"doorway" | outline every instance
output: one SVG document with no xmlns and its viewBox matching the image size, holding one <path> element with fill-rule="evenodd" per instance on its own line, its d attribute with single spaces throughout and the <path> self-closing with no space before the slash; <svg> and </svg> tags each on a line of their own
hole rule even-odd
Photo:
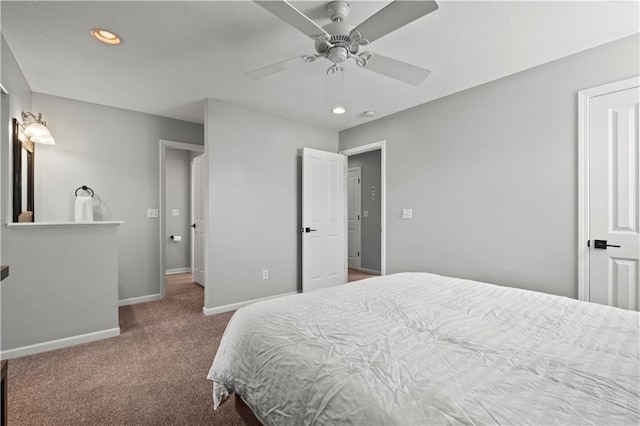
<svg viewBox="0 0 640 426">
<path fill-rule="evenodd" d="M 339 153 L 347 156 L 348 172 L 347 186 L 348 190 L 348 221 L 348 248 L 347 252 L 348 274 L 349 281 L 366 278 L 370 276 L 385 275 L 386 271 L 385 229 L 386 223 L 385 215 L 386 197 L 386 141 L 382 141 L 345 150 Z"/>
<path fill-rule="evenodd" d="M 376 193 L 380 201 L 380 227 L 378 235 L 380 243 L 379 266 L 379 275 L 386 275 L 386 269 L 386 145 L 385 140 L 335 153 L 304 148 L 302 155 L 302 292 L 344 284 L 348 281 L 348 240 L 347 236 L 348 228 L 346 217 L 348 213 L 347 192 L 347 158 L 351 156 L 371 151 L 380 151 L 380 191 Z"/>
<path fill-rule="evenodd" d="M 171 141 L 160 140 L 160 205 L 159 214 L 160 294 L 161 298 L 177 296 L 192 292 L 203 293 L 204 280 L 197 284 L 194 278 L 194 264 L 201 265 L 194 260 L 204 260 L 203 245 L 197 243 L 204 241 L 194 229 L 197 206 L 203 206 L 205 193 L 201 185 L 194 184 L 193 162 L 203 164 L 204 146 Z M 199 217 L 200 230 L 204 229 L 203 217 Z M 204 182 L 204 172 L 201 168 L 199 172 L 202 178 L 200 183 Z M 204 272 L 200 269 L 198 272 L 203 279 Z"/>
</svg>

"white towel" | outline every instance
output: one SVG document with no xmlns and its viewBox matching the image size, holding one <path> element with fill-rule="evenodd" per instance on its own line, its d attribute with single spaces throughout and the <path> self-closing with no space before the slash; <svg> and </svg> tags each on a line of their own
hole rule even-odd
<svg viewBox="0 0 640 426">
<path fill-rule="evenodd" d="M 88 196 L 77 196 L 75 202 L 75 222 L 93 222 L 93 208 L 92 197 Z"/>
</svg>

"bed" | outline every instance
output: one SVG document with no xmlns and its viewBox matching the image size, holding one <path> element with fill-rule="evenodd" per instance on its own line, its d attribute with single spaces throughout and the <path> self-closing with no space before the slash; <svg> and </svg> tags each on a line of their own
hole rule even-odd
<svg viewBox="0 0 640 426">
<path fill-rule="evenodd" d="M 258 421 L 266 425 L 336 424 L 371 425 L 483 424 L 640 424 L 640 313 L 547 294 L 424 273 L 403 273 L 373 278 L 341 286 L 259 302 L 236 311 L 227 327 L 207 378 L 213 381 L 213 401 L 216 408 L 235 393 L 241 407 L 245 404 Z"/>
</svg>

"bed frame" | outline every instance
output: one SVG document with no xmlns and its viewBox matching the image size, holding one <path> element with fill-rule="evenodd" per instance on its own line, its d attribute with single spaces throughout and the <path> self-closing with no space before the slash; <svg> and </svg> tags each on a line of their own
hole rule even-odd
<svg viewBox="0 0 640 426">
<path fill-rule="evenodd" d="M 262 426 L 262 424 L 256 417 L 253 412 L 249 407 L 242 399 L 238 394 L 234 394 L 235 404 L 235 409 L 244 422 L 249 426 Z"/>
</svg>

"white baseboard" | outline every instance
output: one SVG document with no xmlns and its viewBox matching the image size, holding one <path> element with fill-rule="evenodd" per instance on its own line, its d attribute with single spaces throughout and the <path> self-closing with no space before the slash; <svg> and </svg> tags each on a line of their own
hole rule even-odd
<svg viewBox="0 0 640 426">
<path fill-rule="evenodd" d="M 191 267 L 185 267 L 183 268 L 167 269 L 165 272 L 166 275 L 180 274 L 185 273 L 191 273 L 192 271 Z"/>
<path fill-rule="evenodd" d="M 156 301 L 161 299 L 161 295 L 158 293 L 159 294 L 154 294 L 150 295 L 131 298 L 127 299 L 119 300 L 118 305 L 119 306 L 124 306 L 136 304 L 141 303 Z"/>
<path fill-rule="evenodd" d="M 208 316 L 221 313 L 232 311 L 236 310 L 243 307 L 257 302 L 271 299 L 290 295 L 294 294 L 298 294 L 298 292 L 289 292 L 287 293 L 271 296 L 235 303 L 212 308 L 203 307 L 203 313 Z"/>
<path fill-rule="evenodd" d="M 376 275 L 380 275 L 381 273 L 380 271 L 366 268 L 361 267 L 361 268 L 358 269 L 359 271 L 367 273 Z"/>
<path fill-rule="evenodd" d="M 0 358 L 3 360 L 11 359 L 63 348 L 113 337 L 120 335 L 120 327 L 80 335 L 59 339 L 31 345 L 8 350 L 0 352 Z"/>
</svg>

